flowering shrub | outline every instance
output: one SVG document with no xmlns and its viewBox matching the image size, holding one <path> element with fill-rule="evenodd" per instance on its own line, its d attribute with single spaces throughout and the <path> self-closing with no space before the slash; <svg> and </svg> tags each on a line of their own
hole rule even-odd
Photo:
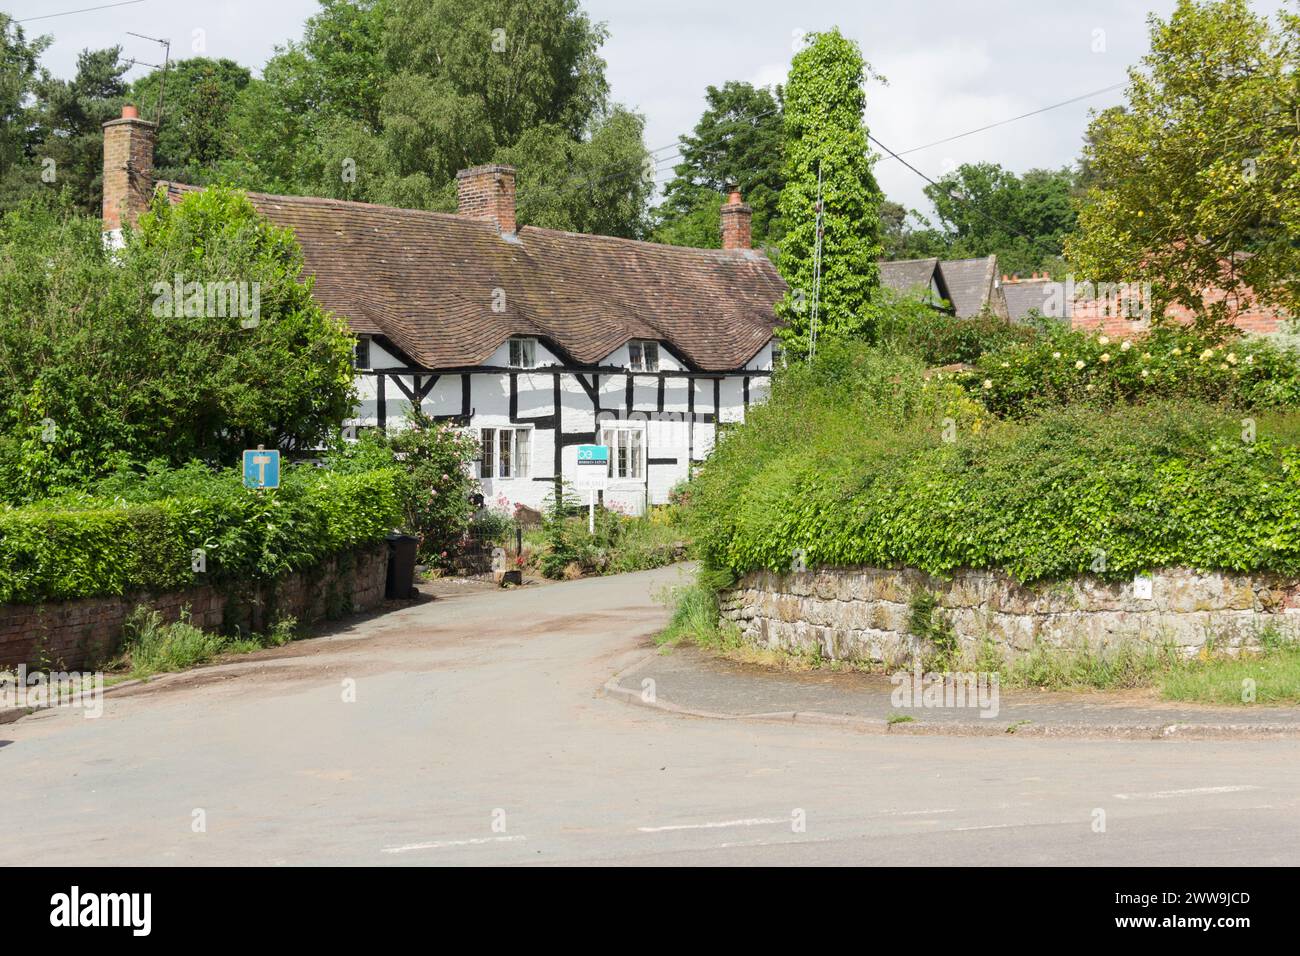
<svg viewBox="0 0 1300 956">
<path fill-rule="evenodd" d="M 329 457 L 331 465 L 339 469 L 367 469 L 395 463 L 405 469 L 404 530 L 419 537 L 418 556 L 427 564 L 448 567 L 458 550 L 476 509 L 470 498 L 479 490 L 478 480 L 473 474 L 472 464 L 479 456 L 478 440 L 464 429 L 414 412 L 403 427 L 387 434 L 367 433 L 359 441 L 341 446 Z"/>
<path fill-rule="evenodd" d="M 1036 340 L 989 351 L 979 358 L 975 370 L 964 376 L 964 382 L 995 414 L 1018 414 L 1036 406 L 1084 402 L 1107 405 L 1158 398 L 1189 398 L 1246 409 L 1291 407 L 1300 404 L 1300 355 L 1262 339 L 1178 326 L 1159 326 L 1148 335 L 1123 340 L 1064 327 L 1044 331 Z"/>
</svg>

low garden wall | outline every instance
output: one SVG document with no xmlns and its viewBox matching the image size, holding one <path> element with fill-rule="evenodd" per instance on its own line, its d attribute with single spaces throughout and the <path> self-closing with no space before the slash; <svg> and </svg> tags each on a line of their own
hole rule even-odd
<svg viewBox="0 0 1300 956">
<path fill-rule="evenodd" d="M 1002 572 L 965 570 L 943 579 L 918 571 L 853 567 L 780 574 L 764 571 L 749 573 L 721 596 L 723 617 L 739 626 L 746 642 L 766 648 L 818 654 L 826 658 L 895 663 L 907 662 L 923 643 L 913 632 L 913 603 L 919 593 L 933 596 L 933 616 L 951 627 L 964 653 L 973 653 L 988 640 L 1010 657 L 1039 645 L 1063 647 L 1089 646 L 1104 651 L 1126 642 L 1177 645 L 1190 655 L 1211 639 L 1219 646 L 1250 646 L 1270 623 L 1289 633 L 1300 624 L 1300 580 L 1262 574 L 1199 573 L 1180 569 L 1163 570 L 1151 576 L 1151 598 L 1137 596 L 1133 580 L 1118 582 L 1082 577 L 1073 580 L 1022 585 Z"/>
<path fill-rule="evenodd" d="M 205 630 L 259 632 L 268 629 L 279 615 L 293 616 L 302 624 L 376 607 L 384 600 L 387 566 L 387 544 L 383 541 L 332 557 L 313 568 L 292 572 L 262 586 L 236 587 L 205 585 L 161 593 L 137 592 L 128 595 L 0 606 L 0 668 L 25 664 L 32 667 L 60 666 L 65 669 L 85 669 L 101 664 L 118 650 L 124 623 L 137 606 L 145 603 L 159 611 L 167 622 L 176 620 L 187 607 L 193 624 Z"/>
</svg>

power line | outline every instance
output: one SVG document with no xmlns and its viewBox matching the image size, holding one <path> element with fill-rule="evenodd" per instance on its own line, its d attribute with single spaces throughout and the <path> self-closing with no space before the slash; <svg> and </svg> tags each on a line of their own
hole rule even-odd
<svg viewBox="0 0 1300 956">
<path fill-rule="evenodd" d="M 946 143 L 998 127 L 1103 94 L 1124 88 L 1127 83 L 1118 83 L 1107 87 L 1093 91 L 1013 117 L 995 122 L 978 128 L 944 138 L 933 142 L 903 150 L 895 154 L 895 158 Z"/>
<path fill-rule="evenodd" d="M 999 220 L 970 199 L 954 189 L 947 194 L 956 201 L 964 203 L 976 213 L 990 222 L 1009 233 L 1025 239 L 1033 243 L 1038 243 L 1042 237 L 1033 237 Z M 931 185 L 939 189 L 943 188 L 941 184 L 906 161 L 902 159 L 900 154 L 890 149 L 872 134 L 868 132 L 868 139 L 906 167 Z"/>
<path fill-rule="evenodd" d="M 122 0 L 122 2 L 108 4 L 87 8 L 31 17 L 15 20 L 14 22 L 21 23 L 47 19 L 113 8 L 145 2 L 145 0 Z"/>
</svg>

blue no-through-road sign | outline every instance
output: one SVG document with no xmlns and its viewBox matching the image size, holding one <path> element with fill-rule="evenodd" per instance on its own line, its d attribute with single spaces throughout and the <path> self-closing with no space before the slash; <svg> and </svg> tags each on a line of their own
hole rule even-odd
<svg viewBox="0 0 1300 956">
<path fill-rule="evenodd" d="M 278 488 L 280 481 L 280 451 L 274 450 L 259 449 L 245 450 L 243 454 L 243 483 L 246 488 L 259 489 L 269 489 Z"/>
</svg>

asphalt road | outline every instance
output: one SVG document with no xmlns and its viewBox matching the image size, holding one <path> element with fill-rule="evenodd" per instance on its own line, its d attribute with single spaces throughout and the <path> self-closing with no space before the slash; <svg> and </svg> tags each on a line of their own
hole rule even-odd
<svg viewBox="0 0 1300 956">
<path fill-rule="evenodd" d="M 50 710 L 1 727 L 0 864 L 933 864 L 1274 865 L 1300 862 L 1300 740 L 1088 740 L 1006 737 L 876 736 L 835 728 L 679 717 L 605 698 L 598 691 L 611 675 L 643 658 L 666 613 L 651 595 L 684 572 L 669 570 L 503 592 L 474 590 L 379 617 L 245 661 L 109 695 L 102 718 L 88 721 L 75 711 Z"/>
</svg>

